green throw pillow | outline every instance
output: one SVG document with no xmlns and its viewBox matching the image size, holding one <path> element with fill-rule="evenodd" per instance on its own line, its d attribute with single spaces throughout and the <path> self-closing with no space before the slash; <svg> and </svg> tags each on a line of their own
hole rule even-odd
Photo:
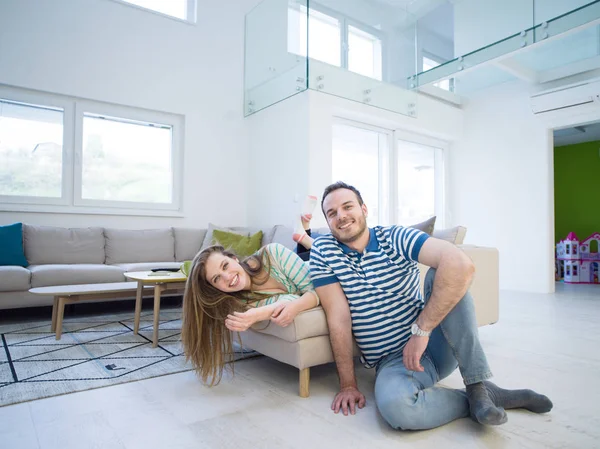
<svg viewBox="0 0 600 449">
<path fill-rule="evenodd" d="M 191 259 L 186 261 L 184 261 L 180 268 L 180 271 L 187 277 L 189 277 L 190 272 L 192 263 Z"/>
<path fill-rule="evenodd" d="M 251 236 L 246 236 L 230 232 L 222 231 L 215 229 L 213 232 L 213 244 L 217 244 L 221 245 L 227 249 L 231 249 L 235 254 L 241 257 L 246 257 L 251 255 L 260 249 L 263 235 L 263 231 L 259 231 L 255 234 Z"/>
</svg>

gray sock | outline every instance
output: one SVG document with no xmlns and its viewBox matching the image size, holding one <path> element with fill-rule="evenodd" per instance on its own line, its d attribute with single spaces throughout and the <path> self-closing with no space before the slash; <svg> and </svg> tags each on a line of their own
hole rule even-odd
<svg viewBox="0 0 600 449">
<path fill-rule="evenodd" d="M 470 408 L 471 417 L 479 423 L 487 425 L 499 425 L 504 424 L 507 420 L 507 415 L 503 408 L 496 406 L 489 395 L 485 385 L 481 382 L 465 386 Z"/>
<path fill-rule="evenodd" d="M 536 413 L 544 413 L 548 412 L 552 409 L 553 404 L 549 398 L 543 395 L 537 393 L 529 389 L 513 390 L 509 390 L 503 389 L 488 381 L 483 381 L 490 397 L 496 406 L 506 409 L 523 408 Z"/>
</svg>

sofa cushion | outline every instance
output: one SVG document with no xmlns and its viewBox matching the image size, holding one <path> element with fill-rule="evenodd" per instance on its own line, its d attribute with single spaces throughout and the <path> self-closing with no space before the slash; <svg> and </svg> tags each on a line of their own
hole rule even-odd
<svg viewBox="0 0 600 449">
<path fill-rule="evenodd" d="M 26 268 L 19 266 L 0 266 L 0 291 L 19 291 L 28 290 L 30 287 L 31 272 Z"/>
<path fill-rule="evenodd" d="M 292 324 L 286 327 L 279 326 L 269 321 L 265 321 L 259 322 L 252 326 L 252 330 L 262 333 L 272 335 L 289 342 L 294 342 L 308 338 L 329 334 L 326 317 L 325 313 L 321 307 L 318 307 L 302 312 L 296 316 Z"/>
<path fill-rule="evenodd" d="M 29 267 L 31 274 L 31 287 L 38 287 L 62 285 L 85 284 L 116 282 L 122 282 L 126 280 L 120 267 L 100 264 L 46 264 L 44 265 L 33 265 Z"/>
<path fill-rule="evenodd" d="M 0 226 L 0 248 L 2 249 L 0 252 L 0 266 L 18 266 L 25 267 L 29 264 L 25 256 L 23 246 L 23 227 L 22 223 L 13 223 L 15 224 Z"/>
<path fill-rule="evenodd" d="M 441 230 L 435 230 L 432 237 L 448 241 L 457 245 L 463 244 L 467 229 L 466 227 L 460 226 L 455 227 Z"/>
<path fill-rule="evenodd" d="M 261 231 L 249 236 L 245 236 L 237 233 L 221 231 L 216 228 L 213 232 L 213 243 L 218 244 L 232 251 L 240 257 L 247 257 L 255 253 L 260 249 L 263 238 L 263 232 Z"/>
<path fill-rule="evenodd" d="M 272 243 L 274 233 L 277 226 L 270 226 L 266 227 L 248 227 L 247 230 L 249 236 L 253 235 L 262 230 L 263 235 L 261 243 L 261 247 L 266 245 Z"/>
<path fill-rule="evenodd" d="M 197 253 L 199 252 L 205 237 L 207 230 L 205 229 L 183 228 L 173 228 L 175 240 L 175 257 L 177 261 L 192 260 Z"/>
<path fill-rule="evenodd" d="M 166 261 L 175 262 L 175 241 L 172 227 L 162 229 L 138 230 L 106 229 L 104 230 L 106 241 L 106 264 L 112 265 L 119 263 L 147 262 Z"/>
<path fill-rule="evenodd" d="M 121 268 L 125 272 L 149 271 L 149 270 L 161 268 L 180 268 L 183 262 L 172 262 L 152 262 L 130 263 L 123 263 L 112 265 Z"/>
<path fill-rule="evenodd" d="M 409 226 L 409 227 L 420 230 L 430 235 L 433 235 L 436 220 L 437 216 L 434 216 L 422 222 L 412 225 Z"/>
<path fill-rule="evenodd" d="M 200 250 L 203 250 L 213 244 L 213 233 L 215 229 L 217 229 L 226 232 L 234 232 L 240 234 L 244 236 L 248 236 L 249 232 L 248 228 L 244 227 L 225 227 L 219 226 L 209 223 L 208 228 L 206 233 Z"/>
<path fill-rule="evenodd" d="M 283 225 L 278 225 L 274 227 L 273 236 L 269 243 L 278 243 L 283 245 L 291 249 L 295 249 L 296 245 L 292 238 L 293 232 L 293 228 Z"/>
<path fill-rule="evenodd" d="M 98 227 L 90 228 L 69 228 L 27 225 L 24 225 L 24 240 L 25 254 L 29 263 L 33 265 L 46 264 L 63 264 L 96 263 L 101 264 L 105 261 L 103 229 Z"/>
</svg>

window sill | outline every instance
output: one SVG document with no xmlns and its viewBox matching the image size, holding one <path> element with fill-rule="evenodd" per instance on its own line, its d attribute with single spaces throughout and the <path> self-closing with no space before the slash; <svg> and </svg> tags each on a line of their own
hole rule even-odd
<svg viewBox="0 0 600 449">
<path fill-rule="evenodd" d="M 78 206 L 43 205 L 29 204 L 14 204 L 4 203 L 0 205 L 0 212 L 21 212 L 40 213 L 63 214 L 86 215 L 105 215 L 128 216 L 174 217 L 183 218 L 185 214 L 180 210 L 153 210 L 137 209 L 115 208 L 86 207 Z"/>
</svg>

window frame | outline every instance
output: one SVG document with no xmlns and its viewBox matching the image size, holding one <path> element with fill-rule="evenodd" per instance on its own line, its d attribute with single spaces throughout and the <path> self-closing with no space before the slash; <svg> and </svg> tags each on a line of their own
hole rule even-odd
<svg viewBox="0 0 600 449">
<path fill-rule="evenodd" d="M 63 135 L 61 185 L 61 197 L 57 198 L 29 196 L 0 195 L 0 210 L 13 210 L 3 208 L 6 206 L 24 204 L 34 206 L 39 205 L 68 206 L 71 192 L 69 188 L 72 184 L 72 171 L 69 167 L 72 160 L 73 136 L 69 131 L 68 124 L 73 122 L 74 118 L 74 105 L 72 101 L 52 96 L 31 92 L 20 92 L 0 85 L 0 98 L 17 103 L 21 103 L 25 105 L 62 109 L 63 111 Z"/>
<path fill-rule="evenodd" d="M 38 106 L 63 109 L 62 189 L 61 198 L 54 198 L 0 195 L 0 212 L 31 212 L 142 216 L 162 216 L 183 217 L 183 144 L 185 120 L 184 116 L 163 112 L 150 110 L 40 92 L 34 92 L 23 89 L 0 85 L 0 98 L 15 102 Z M 82 189 L 83 115 L 84 112 L 145 122 L 168 125 L 172 126 L 171 162 L 172 166 L 172 202 L 168 204 L 100 200 L 86 200 L 81 197 Z"/>
<path fill-rule="evenodd" d="M 392 176 L 391 169 L 393 135 L 393 131 L 388 129 L 342 117 L 334 116 L 332 123 L 332 127 L 336 125 L 342 125 L 349 126 L 377 133 L 384 134 L 387 138 L 387 147 L 382 156 L 381 143 L 378 149 L 378 203 L 379 207 L 378 214 L 378 223 L 381 225 L 386 225 L 389 223 L 393 223 L 392 216 L 389 212 L 392 204 L 392 196 L 391 182 Z M 386 193 L 388 198 L 387 210 L 384 206 Z M 388 169 L 386 174 L 382 175 L 385 171 L 385 163 L 388 162 Z M 388 182 L 386 185 L 384 176 L 387 176 Z"/>
<path fill-rule="evenodd" d="M 348 67 L 349 59 L 349 32 L 350 26 L 375 37 L 381 41 L 381 79 L 372 78 L 383 82 L 386 71 L 386 57 L 387 43 L 384 33 L 377 29 L 347 16 L 342 13 L 315 2 L 311 1 L 309 5 L 289 5 L 287 9 L 294 9 L 301 10 L 301 6 L 307 8 L 308 14 L 311 9 L 337 20 L 340 24 L 340 68 L 350 71 Z M 353 71 L 351 72 L 361 76 L 366 76 Z M 308 34 L 310 34 L 310 24 L 308 24 Z M 309 53 L 310 49 L 306 52 Z"/>
<path fill-rule="evenodd" d="M 385 186 L 385 179 L 382 173 L 386 171 L 384 165 L 386 161 L 382 158 L 380 148 L 379 167 L 379 202 L 380 206 L 378 220 L 381 225 L 398 224 L 398 172 L 397 167 L 399 146 L 397 141 L 402 140 L 434 148 L 434 168 L 435 172 L 434 199 L 434 213 L 436 217 L 436 228 L 444 229 L 446 225 L 446 194 L 448 190 L 445 160 L 451 143 L 420 134 L 400 129 L 395 130 L 347 118 L 342 115 L 335 115 L 332 121 L 332 128 L 336 123 L 385 134 L 388 136 L 388 142 L 387 157 L 388 169 L 386 174 L 388 181 Z M 383 206 L 386 190 L 388 197 L 387 209 Z"/>
<path fill-rule="evenodd" d="M 159 15 L 159 16 L 191 25 L 196 25 L 197 21 L 197 0 L 186 0 L 187 5 L 186 12 L 186 18 L 184 19 L 164 13 L 160 11 L 149 8 L 135 4 L 129 2 L 125 0 L 111 0 L 111 1 L 137 9 L 143 11 L 148 12 Z"/>
<path fill-rule="evenodd" d="M 446 202 L 447 182 L 445 162 L 445 157 L 449 147 L 449 143 L 438 139 L 404 130 L 396 130 L 394 133 L 394 149 L 393 154 L 397 158 L 398 152 L 398 141 L 401 140 L 434 148 L 434 168 L 435 172 L 434 199 L 434 213 L 436 216 L 436 227 L 444 230 L 446 223 Z M 395 224 L 398 221 L 397 210 L 397 199 L 391 215 Z M 395 185 L 397 188 L 397 159 L 394 162 Z M 397 195 L 397 189 L 394 191 Z"/>
</svg>

